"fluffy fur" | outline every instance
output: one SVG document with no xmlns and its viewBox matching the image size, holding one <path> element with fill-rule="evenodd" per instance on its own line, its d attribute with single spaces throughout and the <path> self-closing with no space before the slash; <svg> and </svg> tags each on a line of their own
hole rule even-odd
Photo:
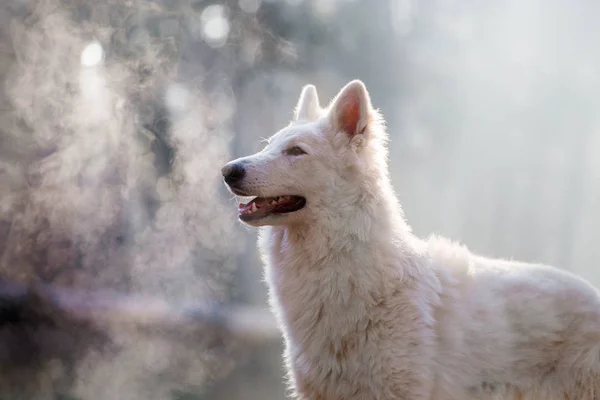
<svg viewBox="0 0 600 400">
<path fill-rule="evenodd" d="M 303 88 L 292 123 L 271 137 L 263 151 L 228 163 L 243 165 L 246 173 L 233 192 L 257 196 L 300 195 L 306 198 L 306 206 L 298 211 L 246 222 L 260 228 L 259 245 L 264 262 L 272 309 L 277 317 L 285 339 L 285 360 L 293 397 L 304 400 L 437 400 L 496 399 L 583 400 L 600 399 L 600 304 L 598 291 L 579 277 L 553 267 L 486 258 L 473 254 L 463 246 L 436 236 L 423 241 L 411 233 L 388 178 L 386 132 L 380 115 L 373 107 L 364 83 L 355 80 L 345 86 L 326 109 L 321 108 L 314 85 Z M 290 155 L 285 150 L 299 145 L 306 154 Z"/>
</svg>

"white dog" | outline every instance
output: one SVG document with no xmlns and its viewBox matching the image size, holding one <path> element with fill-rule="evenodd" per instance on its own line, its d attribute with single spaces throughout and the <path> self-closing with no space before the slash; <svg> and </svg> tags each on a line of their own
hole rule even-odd
<svg viewBox="0 0 600 400">
<path fill-rule="evenodd" d="M 249 226 L 261 227 L 259 243 L 265 265 L 271 304 L 285 337 L 285 360 L 294 397 L 305 400 L 432 400 L 499 399 L 578 400 L 600 399 L 600 299 L 598 291 L 579 277 L 552 267 L 485 258 L 438 236 L 423 241 L 415 236 L 405 221 L 388 176 L 386 131 L 362 81 L 350 81 L 324 110 L 320 106 L 315 86 L 309 85 L 303 88 L 292 123 L 271 137 L 263 151 L 230 162 L 221 169 L 226 183 L 235 195 L 257 197 L 239 207 L 239 219 Z"/>
</svg>

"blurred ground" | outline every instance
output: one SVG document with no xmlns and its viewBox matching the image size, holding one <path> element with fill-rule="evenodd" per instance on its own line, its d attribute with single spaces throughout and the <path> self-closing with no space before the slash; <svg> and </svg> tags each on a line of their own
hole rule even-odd
<svg viewBox="0 0 600 400">
<path fill-rule="evenodd" d="M 0 297 L 0 399 L 284 399 L 280 341 L 277 337 L 250 343 L 228 333 L 230 326 L 245 327 L 249 319 L 228 311 L 239 306 L 259 313 L 266 310 L 265 291 L 255 247 L 255 232 L 235 222 L 235 205 L 221 183 L 218 169 L 226 160 L 258 150 L 260 142 L 289 121 L 302 84 L 315 83 L 324 102 L 351 78 L 365 80 L 375 104 L 386 116 L 391 136 L 390 160 L 393 179 L 409 220 L 418 234 L 443 233 L 489 255 L 550 263 L 570 269 L 600 285 L 596 228 L 598 222 L 600 118 L 598 97 L 600 62 L 598 13 L 600 4 L 591 0 L 571 1 L 511 0 L 500 5 L 490 1 L 394 0 L 233 0 L 211 1 L 171 0 L 9 0 L 0 4 L 0 199 L 0 279 L 11 296 Z M 82 297 L 68 297 L 72 308 L 65 311 L 55 297 L 19 289 L 42 285 L 85 294 L 112 299 L 110 310 L 128 319 L 77 315 Z M 189 320 L 183 306 L 207 310 L 219 329 Z M 129 302 L 134 296 L 159 301 L 152 326 L 143 325 L 153 301 L 145 309 Z"/>
</svg>

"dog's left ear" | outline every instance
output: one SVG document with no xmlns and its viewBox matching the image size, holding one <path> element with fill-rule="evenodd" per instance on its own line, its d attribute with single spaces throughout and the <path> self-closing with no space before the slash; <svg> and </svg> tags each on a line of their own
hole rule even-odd
<svg viewBox="0 0 600 400">
<path fill-rule="evenodd" d="M 308 85 L 304 86 L 300 95 L 294 114 L 294 120 L 303 120 L 312 121 L 318 118 L 320 112 L 320 108 L 318 96 L 317 91 L 315 85 Z"/>
<path fill-rule="evenodd" d="M 332 125 L 337 132 L 343 131 L 351 137 L 364 133 L 368 125 L 371 118 L 372 104 L 367 90 L 363 82 L 359 80 L 353 80 L 343 87 L 338 94 L 332 101 L 330 109 L 330 116 Z"/>
</svg>

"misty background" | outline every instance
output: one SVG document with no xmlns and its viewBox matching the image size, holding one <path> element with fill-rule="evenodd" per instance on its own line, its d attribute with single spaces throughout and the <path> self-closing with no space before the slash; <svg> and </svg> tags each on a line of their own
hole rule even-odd
<svg viewBox="0 0 600 400">
<path fill-rule="evenodd" d="M 254 231 L 236 221 L 236 203 L 223 187 L 219 168 L 228 160 L 259 150 L 261 141 L 288 123 L 303 84 L 314 83 L 324 104 L 351 78 L 365 81 L 375 106 L 385 115 L 390 135 L 390 167 L 394 184 L 410 224 L 419 236 L 440 233 L 466 244 L 474 253 L 547 263 L 571 270 L 600 286 L 598 227 L 600 220 L 600 46 L 600 3 L 592 0 L 508 0 L 504 1 L 392 0 L 4 0 L 0 8 L 0 283 L 30 287 L 48 285 L 59 293 L 77 290 L 54 301 L 20 289 L 0 294 L 0 399 L 257 400 L 285 398 L 280 339 L 270 323 Z M 221 327 L 186 325 L 206 314 Z M 245 341 L 249 331 L 265 340 Z M 100 318 L 96 307 L 109 304 Z M 126 309 L 126 318 L 111 318 Z M 195 308 L 192 317 L 182 309 Z M 234 307 L 248 312 L 229 313 Z"/>
</svg>

